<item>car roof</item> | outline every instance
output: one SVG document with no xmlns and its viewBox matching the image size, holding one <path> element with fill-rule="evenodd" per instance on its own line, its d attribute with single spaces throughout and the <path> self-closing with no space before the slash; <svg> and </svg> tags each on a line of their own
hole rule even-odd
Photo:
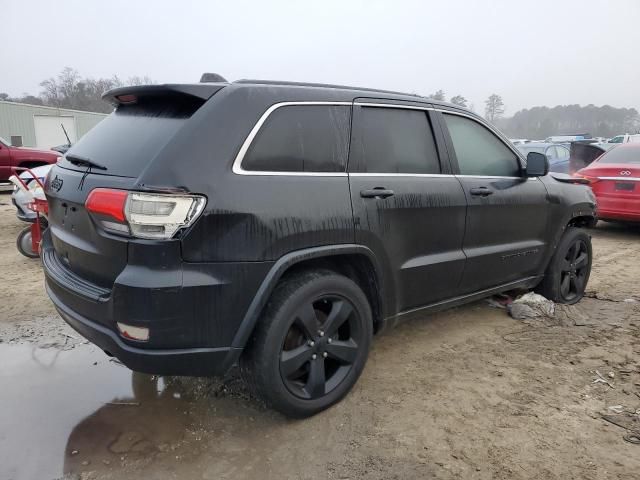
<svg viewBox="0 0 640 480">
<path fill-rule="evenodd" d="M 343 94 L 349 97 L 370 97 L 374 96 L 390 100 L 396 100 L 413 102 L 428 103 L 433 105 L 462 110 L 466 111 L 476 116 L 477 114 L 457 105 L 423 96 L 416 94 L 380 89 L 319 83 L 269 80 L 247 79 L 242 79 L 230 83 L 230 85 L 239 86 L 268 87 L 278 87 L 289 88 L 293 90 L 304 89 L 327 91 L 333 94 Z"/>
</svg>

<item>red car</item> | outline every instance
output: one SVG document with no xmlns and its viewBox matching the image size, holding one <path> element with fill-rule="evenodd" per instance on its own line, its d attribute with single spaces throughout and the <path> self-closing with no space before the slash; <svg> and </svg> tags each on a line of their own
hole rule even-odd
<svg viewBox="0 0 640 480">
<path fill-rule="evenodd" d="M 587 179 L 597 199 L 598 205 L 597 210 L 598 218 L 604 220 L 640 222 L 640 143 L 626 143 L 615 147 L 607 151 L 586 167 L 578 171 L 576 175 Z"/>
<path fill-rule="evenodd" d="M 0 136 L 0 182 L 5 182 L 13 174 L 12 167 L 24 167 L 29 168 L 49 164 L 55 164 L 58 158 L 61 156 L 59 152 L 12 146 Z"/>
</svg>

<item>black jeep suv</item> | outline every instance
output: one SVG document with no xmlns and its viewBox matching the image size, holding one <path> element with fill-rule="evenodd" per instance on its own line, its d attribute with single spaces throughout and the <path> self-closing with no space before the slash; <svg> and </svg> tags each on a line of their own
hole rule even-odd
<svg viewBox="0 0 640 480">
<path fill-rule="evenodd" d="M 70 149 L 49 174 L 46 187 L 51 223 L 40 248 L 48 293 L 63 318 L 81 334 L 135 371 L 172 375 L 221 375 L 238 362 L 251 387 L 275 408 L 290 416 L 309 416 L 337 402 L 350 390 L 363 370 L 373 334 L 403 319 L 519 287 L 536 288 L 552 300 L 571 304 L 582 297 L 591 267 L 591 238 L 582 230 L 595 222 L 595 200 L 588 187 L 549 176 L 545 156 L 531 153 L 527 162 L 501 134 L 477 115 L 454 106 L 411 95 L 337 86 L 256 81 L 143 86 L 115 89 L 105 95 L 116 110 Z"/>
</svg>

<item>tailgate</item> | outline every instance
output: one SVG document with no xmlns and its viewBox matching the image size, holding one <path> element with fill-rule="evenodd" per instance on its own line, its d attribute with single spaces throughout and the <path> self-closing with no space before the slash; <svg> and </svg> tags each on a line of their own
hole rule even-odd
<svg viewBox="0 0 640 480">
<path fill-rule="evenodd" d="M 90 192 L 96 188 L 131 190 L 136 189 L 138 178 L 153 162 L 191 119 L 193 115 L 222 85 L 159 85 L 117 89 L 107 93 L 106 98 L 116 104 L 116 110 L 71 147 L 50 173 L 46 187 L 46 193 L 50 211 L 49 220 L 52 243 L 55 251 L 55 258 L 51 258 L 52 264 L 71 272 L 76 283 L 84 280 L 100 287 L 111 288 L 116 278 L 126 265 L 129 238 L 105 231 L 86 210 L 85 203 Z"/>
<path fill-rule="evenodd" d="M 49 205 L 49 226 L 57 262 L 61 265 L 85 280 L 105 288 L 111 288 L 115 279 L 124 268 L 127 262 L 127 238 L 108 234 L 98 229 L 84 206 L 87 197 L 92 188 L 103 187 L 129 189 L 133 186 L 135 180 L 130 178 L 91 174 L 86 175 L 82 188 L 78 188 L 85 172 L 79 172 L 55 166 L 52 171 L 47 186 L 47 197 Z"/>
</svg>

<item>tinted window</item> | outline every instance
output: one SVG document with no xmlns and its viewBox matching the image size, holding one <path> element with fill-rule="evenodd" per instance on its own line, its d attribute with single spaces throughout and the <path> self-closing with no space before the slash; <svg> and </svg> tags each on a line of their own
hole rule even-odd
<svg viewBox="0 0 640 480">
<path fill-rule="evenodd" d="M 520 176 L 520 171 L 517 156 L 497 137 L 485 127 L 477 122 L 466 117 L 455 115 L 443 114 L 453 143 L 461 175 L 502 176 Z"/>
<path fill-rule="evenodd" d="M 624 145 L 612 148 L 605 153 L 598 159 L 598 163 L 635 163 L 640 163 L 640 148 Z"/>
<path fill-rule="evenodd" d="M 611 139 L 610 139 L 608 143 L 622 143 L 623 139 L 623 137 L 621 136 L 617 136 Z"/>
<path fill-rule="evenodd" d="M 256 171 L 311 172 L 344 172 L 348 149 L 350 106 L 305 105 L 281 107 L 273 111 L 252 142 L 242 162 L 242 169 Z"/>
<path fill-rule="evenodd" d="M 440 166 L 435 143 L 427 113 L 421 110 L 379 107 L 362 107 L 358 116 L 357 135 L 354 140 L 353 153 L 352 157 L 356 159 L 351 169 L 356 172 L 434 174 L 440 173 Z"/>
<path fill-rule="evenodd" d="M 136 104 L 122 105 L 113 113 L 103 120 L 73 145 L 67 153 L 87 158 L 108 168 L 105 174 L 137 177 L 142 171 L 172 139 L 181 128 L 189 121 L 189 117 L 203 104 L 202 100 L 185 97 L 167 95 L 159 97 L 141 97 Z M 61 164 L 64 168 L 86 171 L 86 167 L 73 164 L 63 157 Z"/>
</svg>

